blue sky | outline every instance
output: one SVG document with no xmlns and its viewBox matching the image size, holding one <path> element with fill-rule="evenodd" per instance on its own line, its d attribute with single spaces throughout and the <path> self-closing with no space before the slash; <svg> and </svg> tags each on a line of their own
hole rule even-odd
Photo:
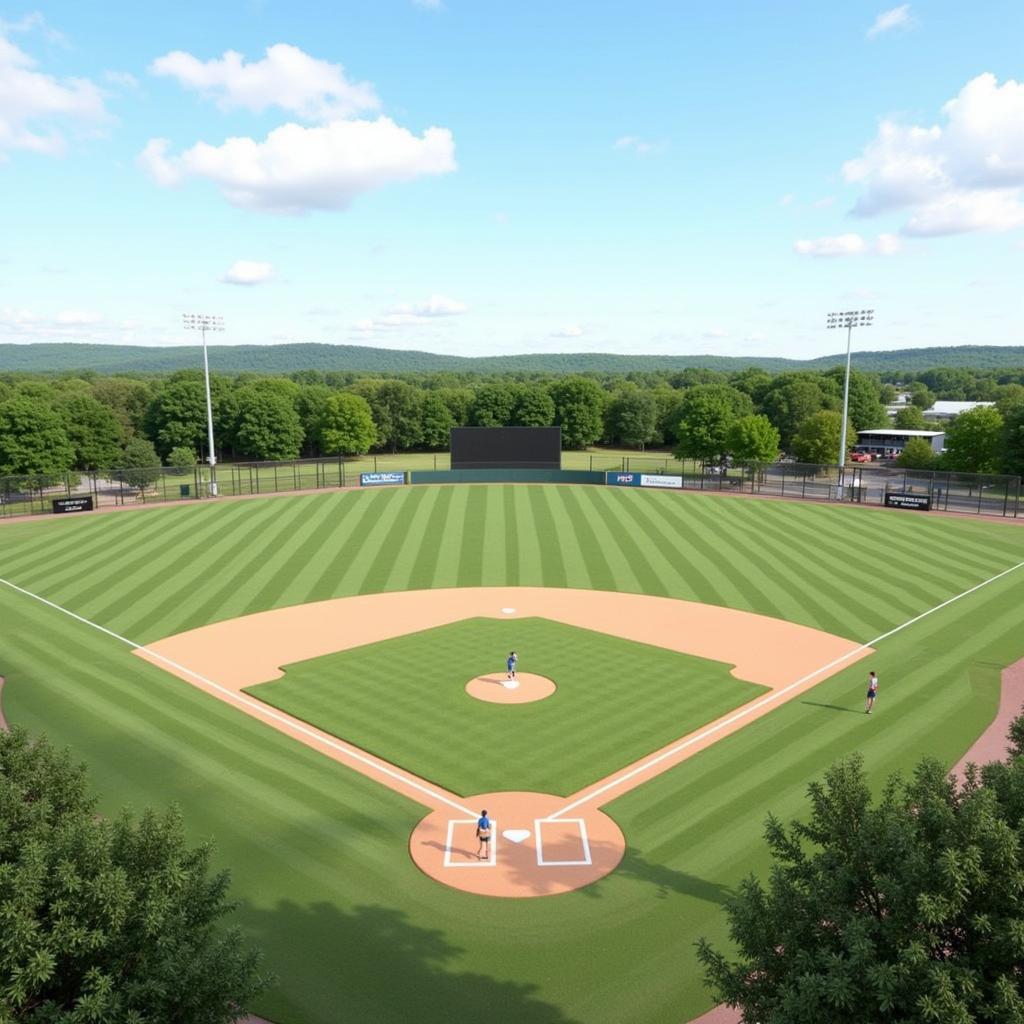
<svg viewBox="0 0 1024 1024">
<path fill-rule="evenodd" d="M 838 350 L 840 339 L 823 328 L 828 310 L 873 307 L 877 316 L 861 347 L 1021 343 L 1024 302 L 1024 5 L 1016 2 L 815 3 L 441 0 L 347 0 L 334 4 L 250 0 L 161 4 L 98 2 L 23 7 L 0 3 L 0 340 L 185 344 L 181 312 L 217 312 L 226 318 L 225 343 L 342 342 L 463 354 L 580 351 L 812 356 Z"/>
</svg>

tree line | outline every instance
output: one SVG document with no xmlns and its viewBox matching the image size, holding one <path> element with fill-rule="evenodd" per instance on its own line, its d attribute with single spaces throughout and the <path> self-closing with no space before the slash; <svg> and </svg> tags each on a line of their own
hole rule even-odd
<svg viewBox="0 0 1024 1024">
<path fill-rule="evenodd" d="M 558 376 L 527 372 L 485 377 L 467 373 L 441 372 L 388 377 L 308 370 L 282 376 L 212 374 L 211 395 L 218 459 L 275 460 L 385 452 L 447 450 L 452 426 L 560 426 L 567 450 L 599 444 L 642 450 L 650 446 L 672 450 L 678 457 L 710 461 L 770 462 L 784 452 L 808 464 L 838 462 L 843 370 L 770 373 L 754 367 L 731 373 L 695 368 L 674 372 Z M 186 369 L 166 376 L 82 376 L 0 375 L 0 475 L 54 475 L 68 471 L 191 466 L 207 456 L 206 406 L 202 373 Z M 998 404 L 960 417 L 949 429 L 945 468 L 974 472 L 1020 472 L 1024 467 L 1024 371 L 972 371 L 948 368 L 924 371 L 904 386 L 911 392 L 911 405 L 898 414 L 897 426 L 918 430 L 926 426 L 920 412 L 940 397 L 986 399 Z M 889 425 L 884 406 L 896 396 L 895 386 L 876 375 L 853 371 L 850 384 L 850 431 Z M 908 448 L 907 465 L 934 465 L 934 455 L 918 446 Z"/>
</svg>

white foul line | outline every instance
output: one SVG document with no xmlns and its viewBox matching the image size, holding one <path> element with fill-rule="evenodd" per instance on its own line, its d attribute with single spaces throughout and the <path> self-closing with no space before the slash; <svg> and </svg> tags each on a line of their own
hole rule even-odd
<svg viewBox="0 0 1024 1024">
<path fill-rule="evenodd" d="M 384 763 L 368 756 L 354 748 L 307 726 L 300 722 L 274 710 L 264 703 L 247 695 L 235 692 L 170 659 L 107 628 L 83 617 L 41 596 L 0 577 L 0 583 L 14 590 L 111 637 L 135 650 L 140 651 L 191 677 L 223 695 L 228 700 L 250 711 L 254 716 L 279 723 L 316 741 L 365 766 L 462 813 L 473 815 L 473 811 Z"/>
<path fill-rule="evenodd" d="M 994 582 L 1024 566 L 1024 561 L 1015 565 L 931 608 L 898 626 L 855 648 L 781 689 L 775 691 L 742 708 L 730 717 L 715 724 L 612 779 L 548 816 L 548 820 L 555 820 L 617 787 L 686 749 L 742 719 L 832 668 L 848 660 L 936 612 Z"/>
</svg>

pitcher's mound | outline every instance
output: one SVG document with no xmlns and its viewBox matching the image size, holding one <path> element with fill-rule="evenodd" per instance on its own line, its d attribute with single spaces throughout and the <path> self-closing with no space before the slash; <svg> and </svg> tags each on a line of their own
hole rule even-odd
<svg viewBox="0 0 1024 1024">
<path fill-rule="evenodd" d="M 465 689 L 469 695 L 478 699 L 494 703 L 515 704 L 531 702 L 543 699 L 554 693 L 556 686 L 554 682 L 545 677 L 531 673 L 520 672 L 514 681 L 508 679 L 504 673 L 497 673 L 476 677 L 467 683 Z M 507 685 L 513 682 L 518 683 L 514 687 Z"/>
</svg>

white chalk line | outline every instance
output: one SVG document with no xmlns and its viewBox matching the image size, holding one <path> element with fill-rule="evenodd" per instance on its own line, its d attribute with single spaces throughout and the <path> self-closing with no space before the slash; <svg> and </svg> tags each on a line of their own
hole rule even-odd
<svg viewBox="0 0 1024 1024">
<path fill-rule="evenodd" d="M 474 812 L 420 781 L 393 768 L 385 762 L 373 758 L 288 716 L 276 711 L 261 701 L 229 689 L 145 646 L 137 643 L 60 605 L 0 577 L 0 583 L 122 643 L 151 657 L 189 676 L 223 695 L 226 699 L 251 712 L 254 716 L 279 723 L 314 740 L 367 767 L 458 811 L 472 816 Z"/>
<path fill-rule="evenodd" d="M 607 793 L 692 746 L 750 715 L 754 712 L 777 700 L 823 673 L 853 658 L 916 623 L 1024 566 L 1023 561 L 950 598 L 892 629 L 857 647 L 784 687 L 769 694 L 742 708 L 731 716 L 694 735 L 631 769 L 611 778 L 607 782 L 549 815 L 547 820 L 554 820 Z"/>
</svg>

